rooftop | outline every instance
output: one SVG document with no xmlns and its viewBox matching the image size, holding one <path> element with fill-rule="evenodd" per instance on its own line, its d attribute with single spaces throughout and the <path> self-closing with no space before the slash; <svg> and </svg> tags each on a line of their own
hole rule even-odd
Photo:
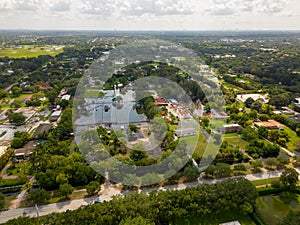
<svg viewBox="0 0 300 225">
<path fill-rule="evenodd" d="M 268 120 L 270 121 L 255 122 L 254 124 L 257 126 L 261 126 L 269 128 L 282 128 L 283 126 L 282 124 L 274 120 Z"/>
</svg>

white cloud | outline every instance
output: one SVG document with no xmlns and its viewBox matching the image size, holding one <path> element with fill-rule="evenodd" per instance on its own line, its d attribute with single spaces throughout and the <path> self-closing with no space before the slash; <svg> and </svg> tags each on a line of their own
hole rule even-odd
<svg viewBox="0 0 300 225">
<path fill-rule="evenodd" d="M 61 0 L 57 1 L 52 1 L 52 6 L 50 6 L 49 10 L 50 8 L 50 12 L 51 11 L 61 12 L 70 11 L 71 7 L 71 3 L 70 1 L 66 1 Z"/>
<path fill-rule="evenodd" d="M 213 15 L 230 15 L 236 13 L 250 12 L 253 13 L 260 13 L 275 14 L 280 12 L 284 9 L 285 5 L 289 0 L 213 0 L 213 6 L 206 11 Z"/>
<path fill-rule="evenodd" d="M 25 11 L 37 11 L 39 8 L 39 3 L 41 3 L 37 0 L 15 0 L 14 2 L 15 8 L 16 10 Z"/>
<path fill-rule="evenodd" d="M 300 0 L 0 0 L 0 28 L 36 28 L 47 29 L 48 27 L 52 29 L 58 28 L 87 29 L 137 29 L 150 30 L 171 29 L 178 30 L 201 29 L 263 29 L 267 28 L 274 29 L 278 28 L 287 29 L 300 29 L 298 21 L 300 20 Z"/>
<path fill-rule="evenodd" d="M 10 0 L 1 0 L 0 3 L 0 11 L 8 11 L 12 9 L 12 5 Z"/>
<path fill-rule="evenodd" d="M 128 7 L 122 12 L 128 15 L 132 15 L 139 16 L 146 14 L 151 14 L 156 16 L 175 15 L 188 15 L 193 14 L 193 8 L 190 0 L 135 0 L 130 2 L 130 4 L 125 5 Z"/>
<path fill-rule="evenodd" d="M 102 17 L 108 17 L 113 15 L 117 13 L 118 9 L 123 5 L 123 1 L 121 0 L 81 0 L 81 2 L 78 8 L 79 12 L 84 14 L 88 14 L 95 15 Z"/>
</svg>

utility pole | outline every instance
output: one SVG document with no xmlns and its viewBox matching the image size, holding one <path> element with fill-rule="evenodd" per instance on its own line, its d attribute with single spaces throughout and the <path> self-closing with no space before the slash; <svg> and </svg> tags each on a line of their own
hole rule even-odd
<svg viewBox="0 0 300 225">
<path fill-rule="evenodd" d="M 35 206 L 37 213 L 38 222 L 40 223 L 40 219 L 39 210 L 37 204 L 35 204 Z"/>
</svg>

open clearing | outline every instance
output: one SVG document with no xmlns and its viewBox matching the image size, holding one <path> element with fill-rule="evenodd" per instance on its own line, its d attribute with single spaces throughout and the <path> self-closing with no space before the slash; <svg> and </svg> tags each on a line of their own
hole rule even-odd
<svg viewBox="0 0 300 225">
<path fill-rule="evenodd" d="M 21 46 L 17 46 L 3 47 L 5 46 L 0 47 L 0 57 L 19 58 L 24 58 L 22 57 L 29 58 L 37 57 L 40 55 L 49 55 L 54 56 L 58 54 L 63 52 L 63 50 L 64 46 L 44 45 L 46 46 L 26 45 L 19 45 Z"/>
<path fill-rule="evenodd" d="M 265 220 L 267 222 L 270 224 L 276 224 L 281 221 L 280 220 L 286 216 L 290 210 L 299 211 L 300 211 L 300 195 L 292 193 L 279 193 L 281 194 L 266 196 L 262 196 L 257 198 L 257 204 L 258 210 L 262 216 Z"/>
</svg>

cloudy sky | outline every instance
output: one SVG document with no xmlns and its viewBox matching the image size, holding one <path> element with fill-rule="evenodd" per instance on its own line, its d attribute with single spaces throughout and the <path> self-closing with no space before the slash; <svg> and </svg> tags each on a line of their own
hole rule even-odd
<svg viewBox="0 0 300 225">
<path fill-rule="evenodd" d="M 0 0 L 0 29 L 53 29 L 108 30 L 300 30 L 300 0 Z"/>
</svg>

